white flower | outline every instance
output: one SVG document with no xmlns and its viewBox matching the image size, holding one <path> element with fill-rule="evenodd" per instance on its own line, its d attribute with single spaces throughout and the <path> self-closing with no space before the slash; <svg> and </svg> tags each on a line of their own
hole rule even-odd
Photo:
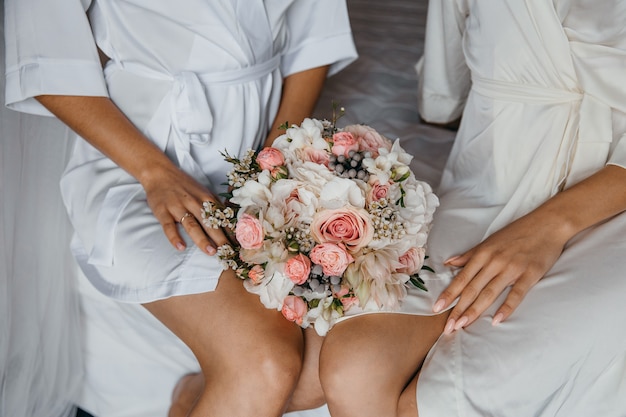
<svg viewBox="0 0 626 417">
<path fill-rule="evenodd" d="M 331 209 L 336 209 L 350 205 L 354 207 L 361 208 L 365 208 L 365 197 L 364 193 L 355 181 L 334 176 L 332 180 L 327 183 L 322 189 L 320 195 L 320 203 L 324 208 Z"/>
<path fill-rule="evenodd" d="M 257 284 L 248 279 L 244 281 L 244 287 L 250 292 L 259 295 L 261 302 L 266 308 L 271 309 L 281 310 L 283 305 L 283 301 L 289 294 L 294 285 L 294 284 L 289 278 L 279 271 L 275 271 L 270 275 L 266 269 L 266 274 L 261 283 Z"/>
<path fill-rule="evenodd" d="M 333 301 L 333 296 L 329 296 L 320 300 L 318 306 L 308 311 L 306 318 L 307 323 L 314 323 L 314 327 L 319 336 L 325 336 L 328 331 L 342 315 L 332 307 Z"/>
<path fill-rule="evenodd" d="M 439 200 L 427 183 L 413 179 L 402 182 L 402 189 L 405 193 L 403 197 L 404 207 L 398 207 L 398 213 L 405 225 L 408 234 L 415 234 L 421 231 L 423 232 L 428 230 L 432 221 L 435 210 L 439 204 Z M 393 194 L 392 198 L 399 198 L 400 194 L 399 187 L 393 188 Z"/>
<path fill-rule="evenodd" d="M 256 206 L 265 207 L 271 199 L 271 193 L 269 187 L 270 180 L 266 185 L 266 179 L 269 175 L 269 171 L 263 171 L 259 176 L 259 178 L 255 181 L 246 181 L 243 186 L 237 189 L 233 190 L 233 196 L 230 201 L 240 206 L 244 209 L 249 206 Z"/>
<path fill-rule="evenodd" d="M 308 146 L 312 146 L 321 149 L 325 149 L 328 145 L 322 136 L 323 126 L 319 120 L 306 118 L 300 126 L 293 126 L 287 129 L 286 133 L 275 139 L 272 146 L 279 149 L 284 153 L 286 157 L 292 156 L 296 149 L 300 149 Z"/>
<path fill-rule="evenodd" d="M 294 225 L 294 223 L 310 223 L 318 205 L 318 197 L 320 190 L 308 182 L 304 182 L 293 180 L 279 180 L 271 187 L 272 195 L 269 206 L 267 210 L 267 217 L 274 219 L 274 223 L 277 229 L 280 221 L 284 225 Z M 282 220 L 278 218 L 282 216 Z"/>
</svg>

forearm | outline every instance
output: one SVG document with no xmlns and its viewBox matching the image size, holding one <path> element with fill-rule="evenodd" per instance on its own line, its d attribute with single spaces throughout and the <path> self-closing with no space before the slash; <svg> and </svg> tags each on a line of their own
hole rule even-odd
<svg viewBox="0 0 626 417">
<path fill-rule="evenodd" d="M 151 176 L 160 168 L 167 170 L 176 169 L 173 163 L 166 157 L 164 153 L 142 134 L 115 105 L 108 97 L 54 96 L 50 95 L 36 97 L 42 104 L 69 127 L 142 183 L 149 181 Z"/>
<path fill-rule="evenodd" d="M 626 170 L 618 166 L 608 165 L 597 173 L 566 190 L 556 195 L 527 216 L 534 220 L 539 220 L 543 226 L 554 226 L 549 229 L 559 234 L 565 242 L 583 230 L 608 219 L 626 210 Z"/>
<path fill-rule="evenodd" d="M 273 124 L 270 128 L 268 138 L 265 144 L 267 147 L 278 136 L 284 132 L 279 131 L 280 126 L 287 122 L 289 125 L 301 123 L 306 117 L 311 117 L 322 90 L 328 71 L 328 66 L 323 66 L 293 74 L 288 77 L 284 80 L 281 102 Z"/>
</svg>

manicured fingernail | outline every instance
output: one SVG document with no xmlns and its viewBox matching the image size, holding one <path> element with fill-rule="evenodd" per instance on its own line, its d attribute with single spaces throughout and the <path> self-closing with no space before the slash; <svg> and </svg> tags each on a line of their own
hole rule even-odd
<svg viewBox="0 0 626 417">
<path fill-rule="evenodd" d="M 468 317 L 464 316 L 463 317 L 459 319 L 455 326 L 454 330 L 459 330 L 463 328 L 468 322 L 469 321 Z"/>
<path fill-rule="evenodd" d="M 207 253 L 210 255 L 214 255 L 216 253 L 216 249 L 213 246 L 209 245 L 206 248 Z"/>
<path fill-rule="evenodd" d="M 450 334 L 454 331 L 455 325 L 455 320 L 453 319 L 449 319 L 444 329 L 444 334 Z"/>
<path fill-rule="evenodd" d="M 433 311 L 434 313 L 438 313 L 441 312 L 445 305 L 445 300 L 441 299 L 442 300 L 438 300 L 433 307 Z"/>
<path fill-rule="evenodd" d="M 499 313 L 495 315 L 492 320 L 492 325 L 495 326 L 499 325 L 502 321 L 504 317 L 505 316 L 501 313 Z"/>
<path fill-rule="evenodd" d="M 177 242 L 179 243 L 176 243 L 176 248 L 180 251 L 181 251 L 185 250 L 186 246 L 181 242 Z"/>
<path fill-rule="evenodd" d="M 447 260 L 444 261 L 444 264 L 447 264 L 456 260 L 461 257 L 458 255 L 447 259 Z"/>
</svg>

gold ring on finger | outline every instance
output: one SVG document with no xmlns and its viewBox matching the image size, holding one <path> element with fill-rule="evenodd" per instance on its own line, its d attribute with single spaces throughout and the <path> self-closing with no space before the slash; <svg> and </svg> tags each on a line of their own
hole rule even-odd
<svg viewBox="0 0 626 417">
<path fill-rule="evenodd" d="M 192 214 L 188 212 L 186 212 L 181 218 L 179 222 L 182 225 L 185 219 L 189 217 L 192 217 Z"/>
</svg>

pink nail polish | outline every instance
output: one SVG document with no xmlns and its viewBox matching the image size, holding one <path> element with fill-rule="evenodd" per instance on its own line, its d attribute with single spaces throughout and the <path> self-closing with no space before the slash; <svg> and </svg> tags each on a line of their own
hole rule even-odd
<svg viewBox="0 0 626 417">
<path fill-rule="evenodd" d="M 463 328 L 468 322 L 469 321 L 468 317 L 464 316 L 457 322 L 455 326 L 455 330 L 459 330 Z"/>
<path fill-rule="evenodd" d="M 176 248 L 180 251 L 186 250 L 185 249 L 186 247 L 185 246 L 182 242 L 178 242 L 177 244 L 176 242 Z"/>
<path fill-rule="evenodd" d="M 499 325 L 502 321 L 504 316 L 503 315 L 502 313 L 499 313 L 495 315 L 492 320 L 492 325 L 495 326 Z"/>
<path fill-rule="evenodd" d="M 447 264 L 454 261 L 459 258 L 461 257 L 458 255 L 456 256 L 451 257 L 444 261 L 444 264 Z"/>
<path fill-rule="evenodd" d="M 438 313 L 441 312 L 445 305 L 445 300 L 441 299 L 442 300 L 438 300 L 433 307 L 433 311 L 434 313 Z"/>
<path fill-rule="evenodd" d="M 210 245 L 206 247 L 206 250 L 209 255 L 214 255 L 216 253 L 216 249 L 212 246 L 210 246 Z"/>
<path fill-rule="evenodd" d="M 454 331 L 455 325 L 455 320 L 453 319 L 449 319 L 444 329 L 444 334 L 450 334 Z"/>
</svg>

